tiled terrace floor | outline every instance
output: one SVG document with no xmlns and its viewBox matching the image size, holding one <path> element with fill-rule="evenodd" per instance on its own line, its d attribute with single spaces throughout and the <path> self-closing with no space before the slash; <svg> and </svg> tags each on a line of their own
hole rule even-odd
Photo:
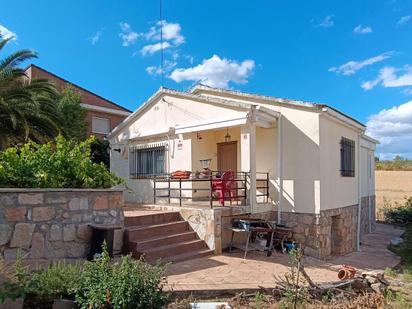
<svg viewBox="0 0 412 309">
<path fill-rule="evenodd" d="M 282 277 L 289 269 L 289 257 L 278 252 L 269 257 L 259 252 L 249 252 L 246 260 L 242 259 L 243 253 L 238 250 L 232 253 L 186 261 L 170 265 L 167 270 L 168 278 L 168 289 L 177 291 L 252 289 L 262 287 L 276 287 L 276 276 Z M 343 256 L 324 261 L 317 260 L 309 257 L 305 258 L 305 268 L 312 279 L 319 283 L 324 282 L 337 281 L 337 269 L 343 264 L 352 265 L 363 271 L 383 270 L 388 267 L 395 267 L 399 262 L 399 258 L 386 249 L 391 239 L 398 237 L 404 232 L 400 229 L 396 229 L 387 225 L 378 224 L 375 232 L 364 237 L 360 252 L 356 252 Z"/>
</svg>

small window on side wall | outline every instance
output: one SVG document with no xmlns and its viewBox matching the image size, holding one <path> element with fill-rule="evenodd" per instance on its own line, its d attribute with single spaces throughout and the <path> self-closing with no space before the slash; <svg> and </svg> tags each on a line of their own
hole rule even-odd
<svg viewBox="0 0 412 309">
<path fill-rule="evenodd" d="M 341 165 L 340 170 L 341 176 L 346 177 L 354 177 L 355 175 L 355 141 L 352 140 L 344 137 L 342 137 L 340 142 L 341 148 Z"/>
<path fill-rule="evenodd" d="M 110 119 L 106 118 L 97 117 L 93 116 L 92 119 L 92 133 L 102 134 L 106 134 L 110 133 Z"/>
</svg>

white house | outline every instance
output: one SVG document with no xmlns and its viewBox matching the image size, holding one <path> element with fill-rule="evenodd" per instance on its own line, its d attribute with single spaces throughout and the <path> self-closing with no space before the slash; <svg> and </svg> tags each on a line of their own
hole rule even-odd
<svg viewBox="0 0 412 309">
<path fill-rule="evenodd" d="M 234 214 L 245 213 L 269 217 L 281 223 L 293 226 L 295 239 L 305 246 L 305 253 L 318 257 L 351 252 L 357 249 L 362 235 L 373 230 L 375 219 L 374 159 L 374 152 L 377 141 L 365 135 L 366 128 L 363 124 L 327 105 L 278 98 L 219 89 L 198 85 L 188 92 L 182 92 L 161 88 L 138 109 L 113 130 L 109 136 L 111 148 L 111 170 L 126 179 L 130 190 L 125 195 L 125 201 L 167 207 L 178 207 L 182 209 L 213 210 L 212 220 L 215 227 L 212 232 L 203 231 L 201 237 L 208 237 L 208 245 L 218 253 L 227 242 L 223 225 L 230 221 L 223 219 Z M 212 171 L 235 170 L 238 184 L 237 197 L 231 207 L 228 200 L 223 208 L 215 201 L 210 200 L 209 181 L 197 179 L 196 171 L 202 171 L 202 160 L 208 160 Z M 190 180 L 176 181 L 164 175 L 179 170 L 194 172 Z"/>
</svg>

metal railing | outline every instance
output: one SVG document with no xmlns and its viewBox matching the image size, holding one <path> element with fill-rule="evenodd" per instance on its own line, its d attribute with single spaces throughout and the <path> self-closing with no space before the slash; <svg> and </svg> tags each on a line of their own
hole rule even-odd
<svg viewBox="0 0 412 309">
<path fill-rule="evenodd" d="M 186 178 L 173 178 L 171 174 L 159 175 L 153 178 L 153 201 L 155 205 L 159 199 L 166 199 L 170 205 L 172 199 L 175 200 L 177 199 L 180 206 L 182 206 L 182 200 L 202 200 L 202 198 L 206 198 L 209 203 L 210 208 L 213 208 L 213 202 L 218 200 L 217 196 L 214 194 L 215 190 L 213 190 L 213 182 L 219 180 L 219 175 L 224 174 L 221 172 L 213 171 L 210 176 L 199 177 L 193 176 Z M 232 201 L 241 202 L 246 205 L 247 193 L 250 188 L 250 174 L 246 172 L 237 172 L 234 179 L 232 180 L 235 184 L 234 188 L 231 191 L 231 196 L 225 196 L 223 200 L 223 206 L 225 206 L 225 201 L 229 200 L 231 204 Z M 269 173 L 256 173 L 256 197 L 266 197 L 267 202 L 269 199 Z M 198 192 L 207 192 L 207 195 L 199 196 Z M 188 196 L 183 193 L 188 191 L 193 193 Z M 190 187 L 186 185 L 190 183 Z"/>
</svg>

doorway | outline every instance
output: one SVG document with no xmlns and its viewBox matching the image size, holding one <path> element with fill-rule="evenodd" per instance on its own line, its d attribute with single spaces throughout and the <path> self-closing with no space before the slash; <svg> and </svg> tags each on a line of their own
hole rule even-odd
<svg viewBox="0 0 412 309">
<path fill-rule="evenodd" d="M 231 170 L 234 172 L 237 172 L 237 141 L 236 141 L 231 142 L 217 143 L 217 165 L 218 171 L 222 171 L 222 172 L 226 171 Z"/>
</svg>

